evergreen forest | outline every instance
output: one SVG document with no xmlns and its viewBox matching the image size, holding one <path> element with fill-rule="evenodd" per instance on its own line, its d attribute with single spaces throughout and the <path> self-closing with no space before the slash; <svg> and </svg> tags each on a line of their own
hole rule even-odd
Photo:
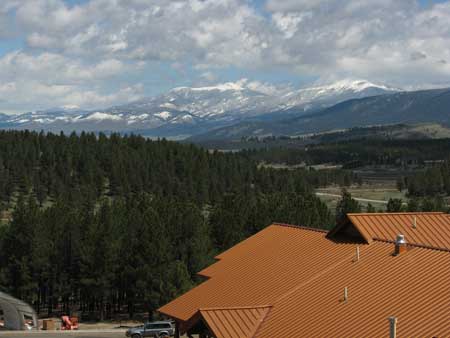
<svg viewBox="0 0 450 338">
<path fill-rule="evenodd" d="M 329 228 L 335 221 L 327 207 L 313 193 L 315 187 L 352 182 L 352 175 L 342 170 L 315 170 L 311 169 L 279 170 L 259 166 L 249 153 L 231 153 L 211 152 L 195 146 L 160 140 L 150 140 L 142 137 L 83 133 L 67 135 L 24 131 L 0 131 L 0 209 L 2 217 L 0 227 L 0 289 L 32 304 L 40 315 L 78 314 L 83 319 L 102 320 L 122 315 L 134 317 L 140 314 L 156 315 L 156 309 L 201 281 L 195 273 L 214 261 L 214 256 L 275 221 L 319 228 Z"/>
</svg>

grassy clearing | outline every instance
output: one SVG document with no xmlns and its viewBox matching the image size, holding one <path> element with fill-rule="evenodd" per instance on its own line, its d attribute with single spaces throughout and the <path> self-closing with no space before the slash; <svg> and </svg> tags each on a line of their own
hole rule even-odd
<svg viewBox="0 0 450 338">
<path fill-rule="evenodd" d="M 373 185 L 367 184 L 359 186 L 352 186 L 347 188 L 347 191 L 351 193 L 352 197 L 356 199 L 363 199 L 358 201 L 365 209 L 370 202 L 377 210 L 383 211 L 386 210 L 386 204 L 390 198 L 396 198 L 401 199 L 405 202 L 409 201 L 405 194 L 407 192 L 399 192 L 394 185 L 383 185 L 377 184 Z M 331 186 L 329 187 L 316 189 L 316 193 L 320 193 L 319 197 L 323 200 L 332 211 L 335 210 L 337 204 L 340 199 L 341 191 L 342 188 L 337 186 Z M 372 201 L 364 201 L 364 199 L 371 200 Z M 328 195 L 320 195 L 322 194 L 330 194 Z"/>
</svg>

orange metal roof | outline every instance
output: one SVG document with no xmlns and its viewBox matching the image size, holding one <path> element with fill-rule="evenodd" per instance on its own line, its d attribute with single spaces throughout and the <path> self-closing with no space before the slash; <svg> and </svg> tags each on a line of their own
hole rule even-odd
<svg viewBox="0 0 450 338">
<path fill-rule="evenodd" d="M 346 257 L 351 257 L 354 253 L 353 244 L 345 244 L 337 245 L 333 242 L 325 239 L 326 233 L 300 229 L 279 225 L 272 225 L 222 254 L 219 261 L 202 271 L 202 275 L 208 275 L 210 278 L 190 291 L 161 308 L 160 312 L 183 321 L 188 321 L 200 308 L 233 307 L 250 307 L 273 304 L 275 300 L 302 282 L 311 278 Z"/>
<path fill-rule="evenodd" d="M 252 338 L 259 327 L 270 310 L 270 307 L 266 306 L 261 307 L 225 308 L 205 309 L 201 309 L 200 313 L 213 334 L 217 337 L 230 338 Z"/>
<path fill-rule="evenodd" d="M 161 308 L 159 311 L 185 323 L 200 314 L 217 338 L 245 337 L 266 338 L 282 335 L 292 337 L 389 337 L 388 316 L 398 317 L 398 337 L 450 337 L 450 251 L 411 246 L 407 252 L 396 257 L 392 256 L 394 245 L 385 241 L 395 238 L 396 232 L 405 220 L 411 220 L 411 215 L 405 214 L 385 215 L 379 228 L 363 227 L 371 222 L 378 224 L 381 215 L 350 215 L 349 219 L 356 222 L 355 227 L 372 237 L 371 244 L 360 245 L 360 261 L 355 261 L 356 243 L 344 243 L 327 237 L 327 233 L 277 224 L 272 225 L 217 257 L 219 261 L 201 272 L 210 278 L 192 290 Z M 411 244 L 445 247 L 450 235 L 446 232 L 432 236 L 427 230 L 410 239 L 405 231 L 406 238 Z M 427 222 L 436 229 L 449 228 L 450 218 L 442 214 L 417 214 L 417 230 Z M 342 302 L 344 287 L 348 287 L 349 300 Z M 395 231 L 390 232 L 389 219 L 395 220 L 394 225 Z M 254 315 L 245 320 L 251 310 Z M 446 225 L 442 224 L 442 218 L 447 220 Z"/>
<path fill-rule="evenodd" d="M 336 338 L 363 337 L 389 337 L 388 317 L 393 316 L 398 318 L 397 336 L 401 338 L 410 337 L 450 337 L 450 253 L 446 252 L 420 248 L 415 248 L 397 257 L 392 256 L 393 245 L 376 241 L 372 244 L 361 248 L 361 257 L 359 262 L 345 260 L 320 276 L 304 283 L 287 295 L 274 303 L 271 311 L 255 337 L 262 338 L 274 337 L 284 327 L 288 327 L 300 335 L 293 334 L 289 337 L 332 337 Z M 344 288 L 348 287 L 348 302 L 343 302 Z"/>
<path fill-rule="evenodd" d="M 398 234 L 403 234 L 409 244 L 413 244 L 437 248 L 450 250 L 450 224 L 448 214 L 440 213 L 380 213 L 378 214 L 348 214 L 348 218 L 366 240 L 369 244 L 373 239 L 386 240 L 395 240 Z M 413 227 L 415 218 L 416 228 Z"/>
</svg>

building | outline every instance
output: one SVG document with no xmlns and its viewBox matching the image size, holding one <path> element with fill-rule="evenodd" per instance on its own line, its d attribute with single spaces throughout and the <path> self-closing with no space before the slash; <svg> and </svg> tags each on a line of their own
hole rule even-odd
<svg viewBox="0 0 450 338">
<path fill-rule="evenodd" d="M 348 221 L 328 232 L 303 227 L 280 224 L 274 224 L 218 256 L 217 262 L 198 273 L 206 280 L 195 288 L 164 306 L 158 311 L 176 321 L 178 333 L 199 334 L 203 337 L 229 338 L 316 337 L 348 338 L 353 337 L 450 337 L 450 216 L 443 213 L 392 213 L 388 214 L 348 214 Z"/>
</svg>

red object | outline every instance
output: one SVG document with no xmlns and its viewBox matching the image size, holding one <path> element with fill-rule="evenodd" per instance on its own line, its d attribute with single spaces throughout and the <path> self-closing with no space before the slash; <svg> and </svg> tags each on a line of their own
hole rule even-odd
<svg viewBox="0 0 450 338">
<path fill-rule="evenodd" d="M 77 330 L 78 328 L 78 319 L 77 317 L 73 317 L 69 318 L 69 316 L 63 316 L 61 317 L 62 323 L 61 330 Z"/>
</svg>

